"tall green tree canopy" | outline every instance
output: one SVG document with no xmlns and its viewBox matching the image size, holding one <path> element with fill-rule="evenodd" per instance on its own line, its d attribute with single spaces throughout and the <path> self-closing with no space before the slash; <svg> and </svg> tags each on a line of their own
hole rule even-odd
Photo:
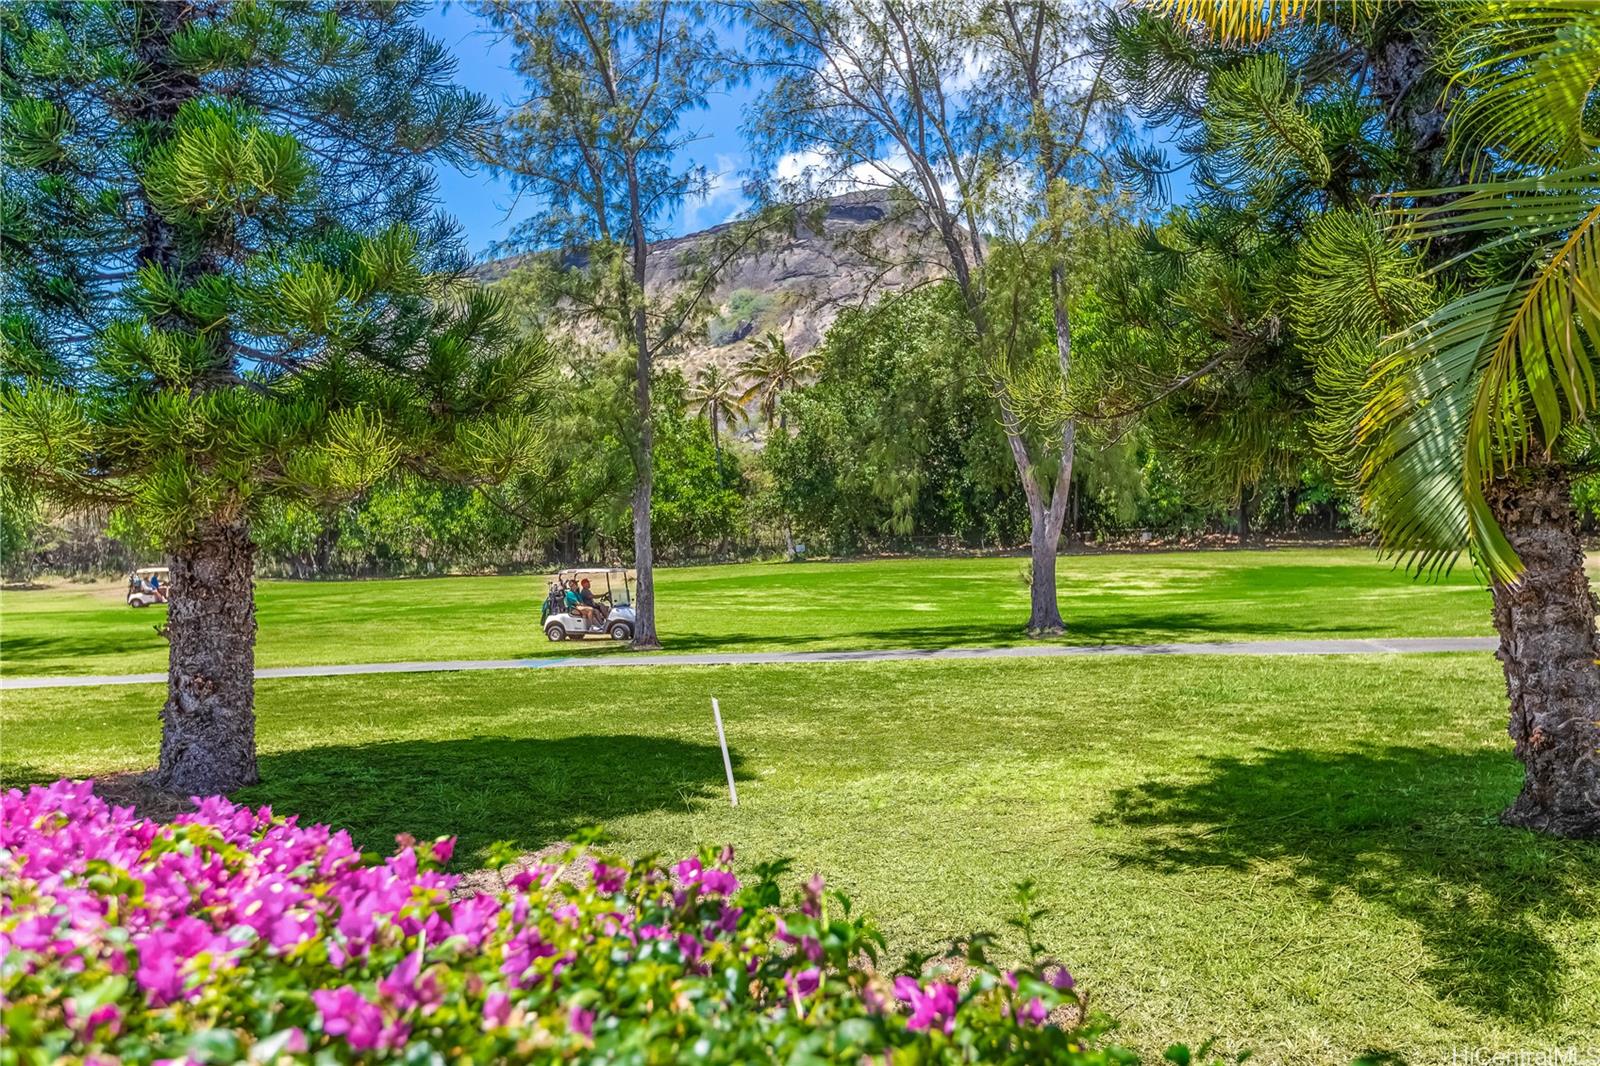
<svg viewBox="0 0 1600 1066">
<path fill-rule="evenodd" d="M 849 0 L 826 4 L 752 0 L 738 5 L 747 26 L 750 62 L 772 71 L 773 83 L 748 122 L 754 142 L 779 179 L 765 193 L 779 199 L 812 199 L 853 183 L 884 187 L 901 209 L 924 219 L 936 242 L 916 255 L 934 262 L 957 286 L 1028 508 L 1034 573 L 1028 633 L 1048 637 L 1064 629 L 1056 595 L 1055 560 L 1072 484 L 1079 416 L 1060 399 L 1075 389 L 1071 309 L 1098 246 L 1095 233 L 1113 225 L 1128 205 L 1117 179 L 1138 153 L 1125 152 L 1128 128 L 1101 39 L 1076 8 L 1048 2 Z M 1041 279 L 1051 312 L 1048 347 L 1035 344 L 1035 289 Z M 1005 254 L 991 255 L 990 240 L 999 237 Z"/>
<path fill-rule="evenodd" d="M 170 550 L 174 590 L 165 631 L 172 647 L 158 783 L 183 793 L 217 793 L 254 780 L 252 514 L 276 499 L 323 501 L 349 495 L 397 470 L 468 483 L 501 479 L 534 460 L 538 438 L 532 418 L 543 348 L 517 338 L 495 297 L 458 287 L 451 227 L 432 212 L 430 164 L 466 159 L 491 112 L 484 101 L 451 85 L 452 61 L 414 25 L 419 6 L 239 3 L 18 4 L 0 9 L 0 89 L 4 96 L 3 267 L 4 471 L 67 504 L 126 508 Z"/>
<path fill-rule="evenodd" d="M 698 317 L 722 253 L 677 266 L 697 279 L 662 297 L 647 287 L 649 241 L 660 234 L 660 224 L 708 182 L 706 170 L 683 160 L 680 153 L 696 136 L 686 121 L 729 74 L 703 4 L 667 0 L 632 3 L 563 0 L 483 0 L 477 9 L 512 40 L 527 96 L 511 111 L 488 155 L 519 190 L 535 196 L 538 210 L 512 234 L 515 246 L 559 253 L 545 275 L 566 313 L 596 321 L 634 360 L 634 420 L 627 438 L 634 465 L 633 544 L 638 580 L 633 641 L 636 648 L 656 647 L 651 516 L 654 432 L 651 392 L 654 363 Z"/>
</svg>

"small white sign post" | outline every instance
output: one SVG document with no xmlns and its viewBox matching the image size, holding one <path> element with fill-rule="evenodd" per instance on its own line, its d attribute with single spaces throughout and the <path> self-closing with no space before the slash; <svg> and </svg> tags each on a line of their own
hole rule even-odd
<svg viewBox="0 0 1600 1066">
<path fill-rule="evenodd" d="M 726 774 L 728 787 L 732 806 L 737 807 L 738 801 L 733 772 L 718 701 L 714 696 L 711 700 L 714 718 Z"/>
</svg>

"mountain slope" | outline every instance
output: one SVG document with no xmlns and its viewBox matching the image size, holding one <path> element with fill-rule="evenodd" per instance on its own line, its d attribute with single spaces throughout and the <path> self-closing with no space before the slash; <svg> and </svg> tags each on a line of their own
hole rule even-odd
<svg viewBox="0 0 1600 1066">
<path fill-rule="evenodd" d="M 940 277 L 935 234 L 922 215 L 892 202 L 882 193 L 852 193 L 830 199 L 787 232 L 771 236 L 730 258 L 705 301 L 706 321 L 662 355 L 663 361 L 679 367 L 688 379 L 710 362 L 729 369 L 750 354 L 751 343 L 771 330 L 783 336 L 791 351 L 802 355 L 814 348 L 844 308 L 868 304 L 882 295 Z M 707 255 L 715 241 L 731 232 L 732 223 L 650 244 L 646 288 L 659 296 L 688 284 L 685 265 Z M 527 258 L 518 255 L 488 263 L 477 272 L 487 282 L 512 274 Z M 577 321 L 566 327 L 576 339 L 603 344 L 605 337 L 596 324 Z"/>
</svg>

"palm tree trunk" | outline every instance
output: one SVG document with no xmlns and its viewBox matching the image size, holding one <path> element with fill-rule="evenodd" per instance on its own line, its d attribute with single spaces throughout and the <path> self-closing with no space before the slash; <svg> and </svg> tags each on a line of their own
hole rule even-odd
<svg viewBox="0 0 1600 1066">
<path fill-rule="evenodd" d="M 1527 569 L 1515 585 L 1496 584 L 1493 589 L 1493 615 L 1510 703 L 1510 734 L 1526 772 L 1520 796 L 1501 816 L 1505 823 L 1559 836 L 1600 838 L 1600 646 L 1595 635 L 1596 601 L 1584 570 L 1584 555 L 1568 477 L 1558 463 L 1537 461 L 1493 482 L 1488 495 L 1491 510 Z"/>
<path fill-rule="evenodd" d="M 716 405 L 712 404 L 708 409 L 711 437 L 713 445 L 715 466 L 720 484 L 723 475 L 722 454 L 720 445 L 719 420 Z"/>
<path fill-rule="evenodd" d="M 224 793 L 258 781 L 253 704 L 254 643 L 256 628 L 253 598 L 253 546 L 245 522 L 207 520 L 173 554 L 168 618 L 165 630 L 170 646 L 167 702 L 161 712 L 162 732 L 156 785 L 185 796 Z"/>
</svg>

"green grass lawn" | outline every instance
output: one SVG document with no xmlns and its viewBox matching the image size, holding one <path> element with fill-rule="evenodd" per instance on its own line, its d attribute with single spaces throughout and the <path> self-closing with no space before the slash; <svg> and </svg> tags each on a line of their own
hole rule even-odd
<svg viewBox="0 0 1600 1066">
<path fill-rule="evenodd" d="M 1087 644 L 1309 637 L 1489 635 L 1489 599 L 1468 567 L 1439 582 L 1417 582 L 1364 548 L 1062 557 L 1058 582 L 1071 642 Z M 924 648 L 1021 643 L 1028 610 L 1020 558 L 987 558 L 726 566 L 660 570 L 658 577 L 659 623 L 666 650 L 678 652 Z M 545 579 L 529 576 L 336 582 L 262 581 L 259 586 L 258 666 L 617 653 L 610 641 L 548 643 L 537 625 Z M 163 609 L 134 610 L 123 605 L 121 586 L 65 586 L 0 594 L 0 669 L 11 675 L 68 675 L 164 671 L 165 643 L 154 630 Z"/>
<path fill-rule="evenodd" d="M 1343 1063 L 1369 1047 L 1400 1051 L 1413 1063 L 1445 1063 L 1452 1048 L 1592 1047 L 1600 1035 L 1600 845 L 1542 839 L 1495 822 L 1521 781 L 1505 732 L 1504 684 L 1490 655 L 921 662 L 302 679 L 259 683 L 262 782 L 242 798 L 349 828 L 362 843 L 384 849 L 396 833 L 460 835 L 464 866 L 500 837 L 532 850 L 586 823 L 604 823 L 622 851 L 683 853 L 700 842 L 736 844 L 743 862 L 790 854 L 802 871 L 822 870 L 882 924 L 894 954 L 935 949 L 961 932 L 995 930 L 1006 953 L 1019 950 L 1005 926 L 1012 883 L 1033 877 L 1050 912 L 1039 933 L 1077 973 L 1096 1004 L 1125 1020 L 1124 1040 L 1146 1051 L 1218 1033 L 1230 1051 L 1251 1046 L 1262 1063 Z M 1302 611 L 1298 622 L 1332 631 L 1472 631 L 1479 601 L 1465 592 L 1423 588 L 1403 628 L 1351 590 L 1385 587 L 1356 557 L 1284 557 L 1228 558 L 1210 579 L 1166 558 L 1141 588 L 1168 582 L 1188 606 L 1148 610 L 1139 626 L 1176 615 L 1230 619 L 1236 636 L 1294 631 L 1283 606 L 1323 602 L 1333 615 Z M 156 751 L 159 686 L 4 693 L 2 751 L 7 782 L 147 766 Z M 738 766 L 741 807 L 728 807 L 707 699 L 720 696 Z M 1364 578 L 1302 593 L 1260 576 L 1278 566 Z M 1126 580 L 1121 603 L 1135 602 L 1129 560 L 1091 561 Z M 269 586 L 266 596 L 335 595 L 342 587 Z M 812 567 L 746 571 L 792 581 L 819 576 Z M 1074 595 L 1074 614 L 1109 620 L 1111 614 Z M 1094 581 L 1075 560 L 1069 588 Z M 687 575 L 672 575 L 676 597 L 695 586 Z M 1411 599 L 1384 594 L 1403 618 Z M 819 624 L 827 611 L 809 604 L 802 616 Z M 855 574 L 909 573 L 900 564 Z"/>
</svg>

